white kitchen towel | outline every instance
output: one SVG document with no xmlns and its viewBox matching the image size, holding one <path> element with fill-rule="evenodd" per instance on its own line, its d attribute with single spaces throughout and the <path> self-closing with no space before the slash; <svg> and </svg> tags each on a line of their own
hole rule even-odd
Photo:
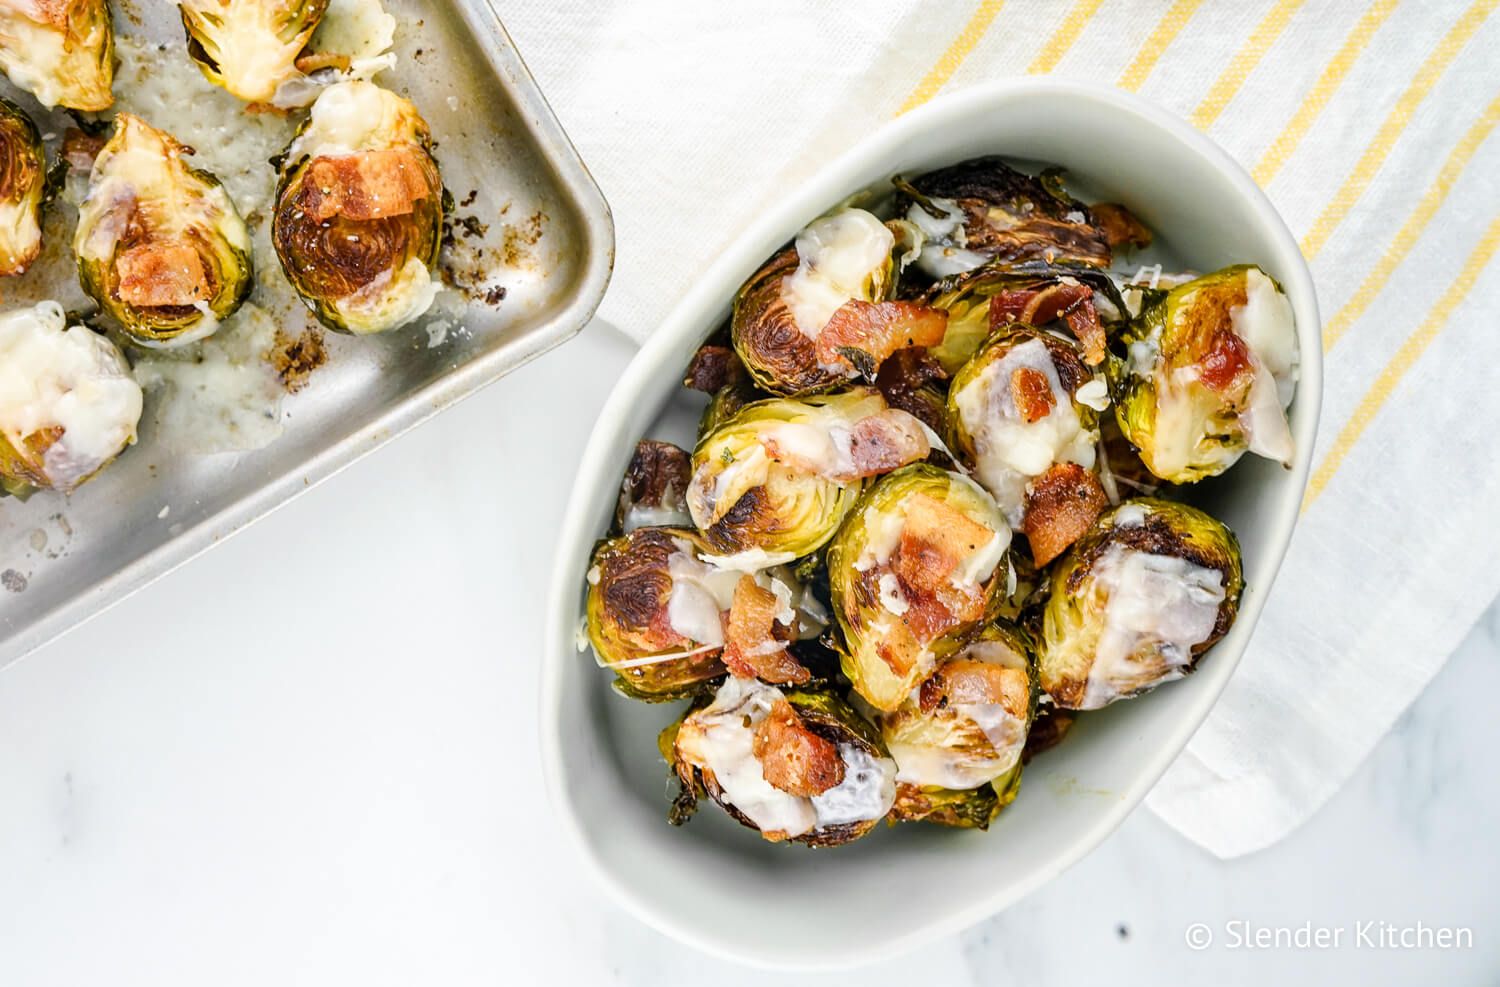
<svg viewBox="0 0 1500 987">
<path fill-rule="evenodd" d="M 676 2 L 669 0 L 512 0 L 503 6 L 508 27 L 613 206 L 619 246 L 614 278 L 600 318 L 643 340 L 714 255 L 760 210 L 892 116 L 937 95 L 996 78 L 1042 72 L 1117 84 L 1163 104 L 1207 132 L 1252 171 L 1300 239 L 1316 276 L 1327 353 L 1324 416 L 1302 523 L 1247 656 L 1209 720 L 1148 800 L 1152 809 L 1189 837 L 1225 858 L 1265 847 L 1298 826 L 1338 788 L 1425 685 L 1500 589 L 1500 462 L 1486 409 L 1500 362 L 1500 178 L 1500 17 L 1491 16 L 1499 0 L 1176 0 L 1170 3 L 1091 0 Z"/>
</svg>

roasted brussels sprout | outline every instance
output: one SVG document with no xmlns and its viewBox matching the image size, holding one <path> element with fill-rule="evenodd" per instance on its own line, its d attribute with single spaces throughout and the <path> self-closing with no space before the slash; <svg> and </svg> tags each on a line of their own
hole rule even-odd
<svg viewBox="0 0 1500 987">
<path fill-rule="evenodd" d="M 1227 632 L 1236 614 L 1243 585 L 1239 546 L 1233 534 L 1222 524 L 1200 510 L 1178 503 L 1145 498 L 1128 501 L 1104 515 L 1052 571 L 1051 594 L 1044 614 L 1039 663 L 1041 685 L 1056 705 L 1069 709 L 1095 709 L 1189 674 L 1203 654 Z"/>
<path fill-rule="evenodd" d="M 925 240 L 917 262 L 920 268 L 935 279 L 964 272 L 989 264 L 1007 265 L 1032 260 L 1107 268 L 1112 261 L 1108 238 L 1085 206 L 1067 194 L 1055 169 L 1034 177 L 1015 170 L 997 156 L 980 157 L 906 181 L 897 179 L 897 209 L 923 232 Z"/>
<path fill-rule="evenodd" d="M 726 662 L 738 673 L 791 682 L 807 682 L 808 674 L 785 649 L 795 640 L 816 636 L 828 622 L 822 608 L 788 571 L 779 568 L 748 574 L 721 569 L 707 560 L 706 547 L 695 531 L 647 526 L 598 544 L 588 573 L 587 618 L 589 637 L 600 664 L 618 673 L 617 689 L 628 696 L 655 702 L 694 694 L 702 684 L 726 673 Z"/>
<path fill-rule="evenodd" d="M 1102 365 L 1107 355 L 1108 324 L 1128 318 L 1126 297 L 1108 274 L 1083 268 L 1060 267 L 1042 262 L 1030 262 L 1009 267 L 985 267 L 937 282 L 922 295 L 926 302 L 949 313 L 948 330 L 942 342 L 931 354 L 951 374 L 956 372 L 992 334 L 1018 322 L 1041 328 L 1056 324 L 1077 339 L 1084 362 L 1090 366 Z"/>
<path fill-rule="evenodd" d="M 1257 267 L 1240 264 L 1188 282 L 1150 299 L 1124 335 L 1129 357 L 1114 364 L 1116 415 L 1120 428 L 1153 474 L 1172 483 L 1188 483 L 1225 472 L 1246 450 L 1289 465 L 1295 450 L 1285 411 L 1292 401 L 1298 372 L 1298 340 L 1291 306 L 1278 284 Z"/>
<path fill-rule="evenodd" d="M 842 637 L 842 668 L 859 696 L 878 711 L 893 711 L 934 671 L 939 661 L 960 649 L 966 636 L 995 614 L 1006 578 L 1001 564 L 1010 540 L 1010 530 L 994 500 L 969 478 L 920 463 L 883 476 L 863 495 L 828 548 L 827 560 L 833 609 Z"/>
<path fill-rule="evenodd" d="M 47 108 L 59 106 L 82 111 L 101 111 L 113 103 L 114 44 L 112 22 L 108 0 L 0 0 L 0 67 L 14 85 L 31 93 Z"/>
<path fill-rule="evenodd" d="M 946 326 L 945 313 L 915 302 L 893 300 L 900 272 L 921 242 L 910 224 L 884 222 L 865 210 L 848 208 L 817 220 L 799 234 L 794 245 L 775 255 L 743 285 L 735 300 L 731 331 L 734 348 L 759 387 L 783 395 L 806 395 L 830 390 L 853 379 L 873 380 L 880 364 L 895 351 L 910 346 L 933 346 L 942 341 Z"/>
<path fill-rule="evenodd" d="M 271 103 L 282 83 L 301 75 L 295 65 L 328 7 L 328 0 L 177 0 L 187 35 L 188 52 L 208 80 L 243 100 L 254 103 Z"/>
<path fill-rule="evenodd" d="M 246 300 L 253 283 L 250 235 L 228 195 L 213 175 L 190 167 L 186 159 L 193 151 L 134 115 L 122 113 L 116 117 L 113 134 L 94 160 L 87 196 L 81 206 L 74 243 L 82 288 L 139 344 L 157 347 L 178 346 L 209 335 Z"/>
<path fill-rule="evenodd" d="M 1098 412 L 1087 402 L 1107 400 L 1107 389 L 1102 381 L 1095 382 L 1073 344 L 1055 335 L 1018 324 L 993 337 L 955 376 L 947 398 L 951 449 L 972 469 L 980 483 L 992 494 L 1011 525 L 1019 528 L 1023 520 L 1028 483 L 1057 463 L 1075 463 L 1089 469 L 1095 462 Z"/>
<path fill-rule="evenodd" d="M 672 760 L 683 790 L 671 820 L 683 822 L 700 793 L 705 793 L 737 820 L 772 842 L 793 841 L 812 846 L 839 846 L 867 834 L 890 810 L 895 797 L 895 764 L 886 754 L 876 731 L 845 703 L 828 692 L 784 691 L 760 681 L 731 677 L 719 689 L 710 703 L 687 714 L 673 737 Z"/>
<path fill-rule="evenodd" d="M 691 473 L 691 457 L 685 450 L 669 443 L 643 439 L 637 446 L 627 467 L 617 504 L 615 530 L 626 534 L 640 527 L 691 526 L 692 521 L 684 499 Z"/>
<path fill-rule="evenodd" d="M 310 117 L 289 146 L 281 162 L 273 222 L 273 243 L 287 278 L 319 320 L 335 331 L 359 334 L 383 332 L 406 324 L 426 313 L 441 286 L 434 273 L 439 254 L 444 206 L 441 180 L 426 124 L 409 101 L 368 82 L 354 81 L 330 85 L 313 104 Z"/>
<path fill-rule="evenodd" d="M 717 551 L 735 555 L 747 553 L 744 563 L 752 567 L 787 562 L 812 552 L 827 542 L 858 497 L 865 478 L 926 458 L 931 448 L 921 423 L 907 413 L 888 408 L 878 391 L 860 387 L 846 393 L 800 399 L 774 399 L 751 403 L 699 442 L 693 457 L 694 471 L 687 499 L 694 522 Z"/>
<path fill-rule="evenodd" d="M 121 351 L 106 338 L 82 326 L 68 327 L 61 305 L 49 301 L 0 315 L 0 485 L 14 493 L 28 487 L 70 492 L 99 472 L 134 440 L 144 398 Z"/>
<path fill-rule="evenodd" d="M 945 660 L 896 710 L 879 717 L 881 736 L 897 765 L 898 800 L 891 818 L 906 821 L 920 818 L 951 825 L 985 827 L 1002 806 L 991 783 L 1007 789 L 1019 781 L 1018 769 L 1039 693 L 1032 645 L 1023 631 L 1007 623 L 998 622 L 987 627 L 959 652 Z"/>
<path fill-rule="evenodd" d="M 24 111 L 10 101 L 0 98 L 0 277 L 23 274 L 40 253 L 42 237 L 42 209 L 47 183 L 45 159 L 40 132 Z"/>
</svg>

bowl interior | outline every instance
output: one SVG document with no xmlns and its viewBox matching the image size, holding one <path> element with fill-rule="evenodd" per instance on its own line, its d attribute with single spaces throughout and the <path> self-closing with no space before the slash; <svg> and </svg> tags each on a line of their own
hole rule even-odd
<svg viewBox="0 0 1500 987">
<path fill-rule="evenodd" d="M 1306 478 L 1321 386 L 1317 314 L 1308 271 L 1284 226 L 1244 172 L 1186 124 L 1114 90 L 1045 81 L 1005 84 L 962 93 L 898 120 L 841 159 L 740 239 L 716 264 L 631 365 L 603 413 L 582 465 L 559 550 L 544 684 L 543 745 L 559 813 L 606 884 L 645 920 L 697 946 L 764 966 L 815 966 L 868 961 L 978 920 L 1055 875 L 1103 839 L 1144 795 L 1207 714 L 1244 649 L 1291 532 Z M 883 187 L 892 173 L 921 171 L 985 153 L 1062 164 L 1085 199 L 1122 201 L 1160 234 L 1173 258 L 1204 272 L 1234 262 L 1256 262 L 1283 283 L 1294 305 L 1303 353 L 1303 377 L 1291 415 L 1299 456 L 1292 470 L 1248 456 L 1227 476 L 1203 487 L 1195 501 L 1229 524 L 1242 541 L 1247 585 L 1239 620 L 1192 677 L 1083 718 L 1064 744 L 1027 767 L 1020 795 L 986 834 L 920 826 L 883 829 L 848 847 L 819 851 L 767 844 L 708 804 L 681 830 L 665 824 L 670 782 L 655 747 L 655 733 L 675 717 L 677 706 L 645 706 L 612 694 L 608 675 L 574 645 L 589 547 L 607 525 L 621 472 L 636 439 L 650 435 L 690 446 L 698 403 L 680 389 L 681 372 L 694 348 L 725 320 L 735 287 L 802 225 L 856 190 Z"/>
</svg>

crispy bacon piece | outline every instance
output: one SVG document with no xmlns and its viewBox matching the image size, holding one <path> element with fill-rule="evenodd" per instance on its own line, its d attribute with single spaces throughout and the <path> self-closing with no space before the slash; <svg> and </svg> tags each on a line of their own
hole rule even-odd
<svg viewBox="0 0 1500 987">
<path fill-rule="evenodd" d="M 1093 290 L 1086 285 L 1070 281 L 1060 281 L 1035 289 L 1005 290 L 990 298 L 989 323 L 993 331 L 1016 321 L 1039 327 L 1061 318 L 1083 347 L 1084 360 L 1090 367 L 1102 363 L 1106 354 L 1107 338 L 1093 301 Z"/>
<path fill-rule="evenodd" d="M 1050 414 L 1056 403 L 1050 384 L 1045 374 L 1031 367 L 1020 367 L 1013 372 L 1011 382 L 1011 394 L 1017 409 L 1026 423 L 1035 423 Z"/>
<path fill-rule="evenodd" d="M 696 351 L 690 363 L 684 379 L 684 387 L 711 394 L 743 377 L 745 372 L 737 354 L 729 347 L 706 344 Z"/>
<path fill-rule="evenodd" d="M 905 519 L 893 567 L 909 607 L 902 619 L 919 641 L 930 641 L 959 623 L 979 618 L 983 611 L 983 596 L 979 588 L 954 585 L 953 574 L 965 559 L 985 546 L 994 538 L 995 532 L 942 501 L 919 493 L 908 500 Z"/>
<path fill-rule="evenodd" d="M 786 650 L 786 641 L 778 633 L 789 634 L 792 629 L 775 622 L 779 604 L 774 593 L 757 585 L 753 577 L 745 575 L 736 585 L 725 629 L 725 646 L 722 660 L 731 673 L 742 678 L 757 678 L 770 684 L 803 684 L 810 680 L 811 674 Z"/>
<path fill-rule="evenodd" d="M 1035 564 L 1039 567 L 1047 565 L 1087 531 L 1108 504 L 1108 498 L 1094 473 L 1076 463 L 1055 464 L 1030 484 L 1026 497 L 1022 527 L 1030 545 Z"/>
<path fill-rule="evenodd" d="M 70 127 L 65 130 L 61 153 L 62 158 L 67 161 L 70 171 L 76 174 L 87 174 L 91 171 L 95 159 L 107 140 L 104 136 L 91 136 L 76 128 Z"/>
<path fill-rule="evenodd" d="M 211 294 L 208 278 L 201 256 L 192 245 L 181 241 L 165 241 L 157 240 L 140 243 L 122 252 L 116 260 L 116 270 L 119 276 L 118 297 L 127 304 L 140 308 L 173 307 L 189 306 L 207 300 Z"/>
<path fill-rule="evenodd" d="M 1149 245 L 1153 238 L 1151 231 L 1143 224 L 1124 206 L 1116 203 L 1101 203 L 1088 207 L 1096 225 L 1103 233 L 1111 249 L 1117 249 L 1124 246 L 1143 248 Z"/>
<path fill-rule="evenodd" d="M 908 301 L 891 301 L 875 303 L 855 299 L 847 302 L 836 311 L 817 337 L 816 352 L 819 362 L 825 366 L 848 365 L 867 379 L 873 380 L 881 363 L 898 350 L 914 346 L 931 347 L 940 344 L 946 332 L 948 316 L 946 312 Z"/>
<path fill-rule="evenodd" d="M 1214 335 L 1211 347 L 1200 363 L 1200 379 L 1205 386 L 1220 393 L 1232 391 L 1254 375 L 1248 348 L 1242 339 L 1230 329 L 1222 328 Z"/>
<path fill-rule="evenodd" d="M 752 754 L 761 764 L 762 775 L 769 784 L 786 793 L 800 797 L 818 796 L 844 781 L 845 766 L 836 745 L 808 729 L 790 703 L 782 698 L 774 704 L 768 716 L 755 726 L 752 738 Z"/>
<path fill-rule="evenodd" d="M 851 430 L 850 453 L 858 478 L 878 475 L 924 459 L 931 453 L 931 446 L 919 420 L 906 412 L 895 409 L 888 409 L 858 420 Z"/>
<path fill-rule="evenodd" d="M 366 221 L 411 214 L 417 202 L 435 194 L 433 172 L 423 150 L 414 144 L 402 143 L 388 148 L 348 155 L 317 157 L 309 165 L 305 206 L 307 214 L 320 223 L 338 215 L 352 221 Z"/>
<path fill-rule="evenodd" d="M 1008 667 L 995 663 L 962 658 L 953 658 L 943 664 L 922 685 L 919 692 L 919 707 L 925 713 L 930 713 L 944 705 L 955 704 L 998 704 L 1014 715 L 1022 715 L 1030 701 L 1030 687 L 1026 672 L 1022 669 Z"/>
<path fill-rule="evenodd" d="M 847 462 L 839 453 L 831 436 L 818 424 L 788 423 L 763 429 L 757 439 L 772 460 L 805 472 L 843 483 L 884 473 L 927 457 L 932 449 L 919 421 L 907 413 L 894 409 L 885 409 L 857 420 L 850 426 Z"/>
</svg>

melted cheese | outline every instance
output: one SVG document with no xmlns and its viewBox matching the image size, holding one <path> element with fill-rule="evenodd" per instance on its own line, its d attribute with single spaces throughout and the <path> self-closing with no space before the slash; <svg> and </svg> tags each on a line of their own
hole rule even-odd
<svg viewBox="0 0 1500 987">
<path fill-rule="evenodd" d="M 965 225 L 966 216 L 956 201 L 943 198 L 929 198 L 928 203 L 945 213 L 942 218 L 933 217 L 922 205 L 913 202 L 905 217 L 923 234 L 924 240 L 916 263 L 919 268 L 933 278 L 942 278 L 967 272 L 983 265 L 988 259 L 987 255 L 968 249 Z"/>
<path fill-rule="evenodd" d="M 1000 359 L 990 363 L 953 397 L 959 416 L 975 447 L 976 471 L 980 483 L 992 494 L 1012 527 L 1021 524 L 1027 483 L 1056 463 L 1072 462 L 1091 469 L 1095 460 L 1098 434 L 1083 427 L 1071 398 L 1061 382 L 1048 349 L 1041 340 L 1033 339 L 1014 347 Z M 1055 404 L 1046 417 L 1027 423 L 1016 406 L 1011 387 L 1012 374 L 1021 369 L 1032 369 L 1045 376 Z"/>
<path fill-rule="evenodd" d="M 816 339 L 837 309 L 852 299 L 866 299 L 870 279 L 888 262 L 895 243 L 894 235 L 876 216 L 862 209 L 846 209 L 816 221 L 801 232 L 795 241 L 799 262 L 797 270 L 782 280 L 781 296 L 791 312 L 798 329 L 810 338 Z"/>
<path fill-rule="evenodd" d="M 895 764 L 888 759 L 876 757 L 848 743 L 838 746 L 846 770 L 842 783 L 810 799 L 785 793 L 767 782 L 752 749 L 754 729 L 785 696 L 779 689 L 755 680 L 729 677 L 719 689 L 710 705 L 688 716 L 679 732 L 677 744 L 678 755 L 697 768 L 711 772 L 725 800 L 764 832 L 779 832 L 792 839 L 817 829 L 879 819 L 889 811 L 895 799 Z"/>
<path fill-rule="evenodd" d="M 1251 268 L 1246 275 L 1247 303 L 1230 311 L 1233 330 L 1249 347 L 1254 375 L 1245 410 L 1240 414 L 1240 423 L 1246 434 L 1249 451 L 1289 466 L 1296 451 L 1284 410 L 1291 403 L 1298 375 L 1299 353 L 1294 318 L 1289 301 L 1270 278 L 1257 268 Z"/>
<path fill-rule="evenodd" d="M 1113 545 L 1094 563 L 1093 582 L 1106 596 L 1103 622 L 1080 708 L 1095 709 L 1156 684 L 1180 678 L 1192 661 L 1191 649 L 1211 637 L 1225 593 L 1221 572 L 1174 557 L 1141 552 Z M 1144 656 L 1151 664 L 1141 664 Z"/>
<path fill-rule="evenodd" d="M 81 483 L 134 441 L 143 403 L 141 388 L 133 380 L 123 354 L 105 338 L 81 326 L 68 327 L 60 304 L 44 301 L 33 308 L 14 311 L 0 317 L 0 432 L 11 446 L 19 448 L 26 437 L 53 428 L 63 432 L 46 451 L 41 465 L 51 485 L 66 492 Z"/>
</svg>

